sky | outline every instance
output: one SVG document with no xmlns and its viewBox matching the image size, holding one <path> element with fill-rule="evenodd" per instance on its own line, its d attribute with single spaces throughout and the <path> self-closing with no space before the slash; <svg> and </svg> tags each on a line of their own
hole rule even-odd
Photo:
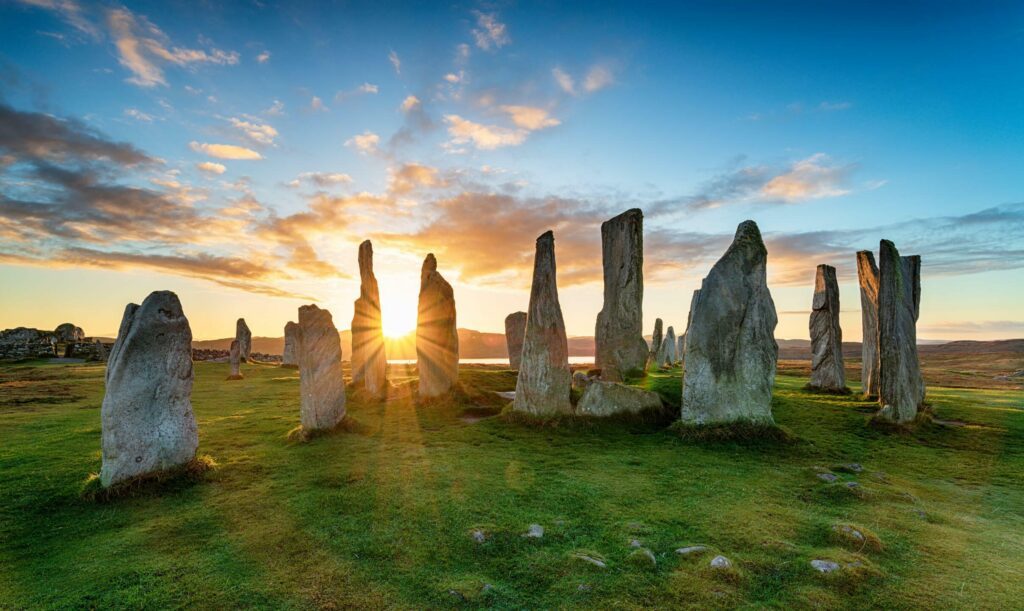
<svg viewBox="0 0 1024 611">
<path fill-rule="evenodd" d="M 414 328 L 420 266 L 430 251 L 455 290 L 459 327 L 500 333 L 507 313 L 527 309 L 535 238 L 554 230 L 560 300 L 569 336 L 592 335 L 602 297 L 600 223 L 634 206 L 645 211 L 645 330 L 659 317 L 681 331 L 694 288 L 726 249 L 739 222 L 755 219 L 768 246 L 768 282 L 780 316 L 776 338 L 806 339 L 816 264 L 834 265 L 839 272 L 844 339 L 858 341 L 862 335 L 854 253 L 890 238 L 904 254 L 922 255 L 922 302 L 918 333 L 921 339 L 992 339 L 1024 336 L 1024 6 L 1019 2 L 762 2 L 584 3 L 520 2 L 86 2 L 82 0 L 10 0 L 0 3 L 0 328 L 27 326 L 50 329 L 68 320 L 97 336 L 114 336 L 125 306 L 158 289 L 178 292 L 196 339 L 230 337 L 241 315 L 257 336 L 280 336 L 299 306 L 313 301 L 330 310 L 339 329 L 349 328 L 358 288 L 357 246 L 372 239 L 386 334 L 399 335 Z"/>
</svg>

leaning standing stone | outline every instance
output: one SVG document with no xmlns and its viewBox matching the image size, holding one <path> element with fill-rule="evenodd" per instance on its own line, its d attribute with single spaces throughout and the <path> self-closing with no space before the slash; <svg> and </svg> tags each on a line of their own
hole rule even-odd
<svg viewBox="0 0 1024 611">
<path fill-rule="evenodd" d="M 643 215 L 640 209 L 631 209 L 603 223 L 601 228 L 603 260 L 604 297 L 603 308 L 597 317 L 595 337 L 595 366 L 601 370 L 601 378 L 608 381 L 621 381 L 626 373 L 644 370 L 648 357 L 648 349 L 642 330 L 643 274 Z"/>
<path fill-rule="evenodd" d="M 879 401 L 881 408 L 876 416 L 881 420 L 901 424 L 914 421 L 923 402 L 925 389 L 920 371 L 916 341 L 916 322 L 919 312 L 920 287 L 919 282 L 920 257 L 901 257 L 893 243 L 883 239 L 880 244 L 878 301 L 879 349 Z"/>
<path fill-rule="evenodd" d="M 767 252 L 756 224 L 752 220 L 739 224 L 733 243 L 704 280 L 692 312 L 692 320 L 686 343 L 686 371 L 684 377 L 681 419 L 687 425 L 705 425 L 738 422 L 772 425 L 771 398 L 776 369 L 778 348 L 773 335 L 778 316 L 766 281 Z"/>
<path fill-rule="evenodd" d="M 298 325 L 294 322 L 289 321 L 284 328 L 284 345 L 282 357 L 282 367 L 291 368 L 298 368 L 297 353 L 297 337 Z"/>
<path fill-rule="evenodd" d="M 104 487 L 138 476 L 164 470 L 190 462 L 195 456 L 198 443 L 197 427 L 191 404 L 193 377 L 190 327 L 177 296 L 168 290 L 150 293 L 141 305 L 129 304 L 126 308 L 117 337 L 108 359 L 105 394 L 101 410 L 102 432 L 102 466 L 100 478 Z"/>
<path fill-rule="evenodd" d="M 510 368 L 514 370 L 518 370 L 520 366 L 521 356 L 527 321 L 527 313 L 519 311 L 508 315 L 505 320 L 505 331 L 507 347 L 510 364 Z"/>
<path fill-rule="evenodd" d="M 387 365 L 382 328 L 381 308 L 378 284 L 373 271 L 373 254 L 371 241 L 366 240 L 359 247 L 358 260 L 361 280 L 360 297 L 354 302 L 354 313 L 351 327 L 352 339 L 351 371 L 353 384 L 361 384 L 370 394 L 377 395 L 384 391 L 386 384 L 386 369 Z"/>
<path fill-rule="evenodd" d="M 839 290 L 834 266 L 817 265 L 815 287 L 809 324 L 812 355 L 810 387 L 817 389 L 834 392 L 846 392 L 845 377 L 842 353 L 842 334 L 839 317 L 840 311 Z"/>
<path fill-rule="evenodd" d="M 433 254 L 428 254 L 422 267 L 418 309 L 416 342 L 417 366 L 419 375 L 418 394 L 420 398 L 436 397 L 449 392 L 457 382 L 458 376 L 459 344 L 456 323 L 456 307 L 452 288 L 437 270 L 437 261 Z"/>
<path fill-rule="evenodd" d="M 242 362 L 247 362 L 250 357 L 252 342 L 252 335 L 243 317 L 239 318 L 236 323 L 236 335 L 235 339 L 239 342 L 240 352 L 240 357 Z"/>
<path fill-rule="evenodd" d="M 342 354 L 340 338 L 329 311 L 313 305 L 299 307 L 298 339 L 297 343 L 301 399 L 300 415 L 302 428 L 307 431 L 331 429 L 341 422 L 346 413 L 345 386 L 342 371 Z"/>
<path fill-rule="evenodd" d="M 571 376 L 568 360 L 567 338 L 562 314 L 558 298 L 553 233 L 549 231 L 537 238 L 535 261 L 525 337 L 513 409 L 537 416 L 548 416 L 572 413 L 572 407 L 570 402 Z"/>
<path fill-rule="evenodd" d="M 240 372 L 240 346 L 238 340 L 233 340 L 230 346 L 229 355 L 229 359 L 231 370 L 227 380 L 240 380 L 244 378 Z"/>
<path fill-rule="evenodd" d="M 856 254 L 861 303 L 862 321 L 862 372 L 861 376 L 862 392 L 865 397 L 875 399 L 878 395 L 878 306 L 879 272 L 872 251 L 858 251 Z"/>
</svg>

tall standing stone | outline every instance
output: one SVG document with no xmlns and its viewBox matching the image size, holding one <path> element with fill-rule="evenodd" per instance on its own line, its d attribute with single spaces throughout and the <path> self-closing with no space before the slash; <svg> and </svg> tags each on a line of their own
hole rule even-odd
<svg viewBox="0 0 1024 611">
<path fill-rule="evenodd" d="M 657 359 L 663 340 L 663 322 L 661 318 L 656 318 L 654 326 L 648 360 L 650 365 L 658 366 Z"/>
<path fill-rule="evenodd" d="M 902 424 L 914 421 L 923 404 L 925 389 L 919 366 L 916 338 L 916 322 L 919 314 L 920 296 L 920 257 L 901 257 L 892 241 L 882 240 L 880 244 L 878 301 L 879 351 L 879 402 L 881 406 L 877 416 L 882 420 Z"/>
<path fill-rule="evenodd" d="M 236 323 L 236 333 L 235 340 L 239 341 L 240 353 L 241 362 L 248 362 L 251 354 L 252 342 L 252 335 L 243 317 L 239 318 Z"/>
<path fill-rule="evenodd" d="M 527 313 L 519 311 L 508 315 L 505 319 L 505 332 L 507 347 L 511 369 L 518 370 L 520 366 L 521 357 L 527 321 Z"/>
<path fill-rule="evenodd" d="M 456 307 L 452 288 L 437 270 L 437 261 L 433 254 L 428 254 L 422 266 L 418 308 L 416 346 L 419 379 L 418 394 L 420 398 L 431 398 L 447 393 L 455 386 L 458 377 L 459 345 L 456 322 Z"/>
<path fill-rule="evenodd" d="M 293 368 L 298 368 L 297 351 L 297 337 L 298 327 L 297 323 L 289 321 L 284 328 L 284 344 L 282 356 L 282 367 Z"/>
<path fill-rule="evenodd" d="M 745 220 L 738 228 L 731 246 L 704 279 L 692 313 L 691 324 L 686 343 L 686 368 L 683 387 L 682 422 L 692 425 L 706 425 L 739 422 L 772 425 L 771 398 L 777 362 L 778 347 L 773 335 L 778 316 L 766 281 L 767 252 L 756 223 Z"/>
<path fill-rule="evenodd" d="M 676 344 L 677 340 L 675 335 L 673 326 L 669 325 L 655 360 L 658 367 L 671 367 L 676 360 Z"/>
<path fill-rule="evenodd" d="M 536 416 L 548 416 L 572 413 L 572 406 L 570 401 L 571 375 L 568 360 L 568 345 L 564 322 L 558 298 L 553 233 L 549 231 L 537 238 L 534 267 L 526 330 L 513 408 Z"/>
<path fill-rule="evenodd" d="M 676 346 L 676 362 L 682 363 L 684 359 L 685 351 L 685 333 L 677 337 Z"/>
<path fill-rule="evenodd" d="M 687 317 L 686 327 L 684 333 L 681 337 L 679 358 L 685 365 L 687 339 L 690 331 L 692 320 L 693 312 L 700 293 L 699 289 L 693 291 Z"/>
<path fill-rule="evenodd" d="M 865 396 L 873 399 L 878 397 L 878 369 L 879 365 L 878 352 L 878 306 L 879 272 L 872 251 L 858 251 L 856 255 L 861 304 L 862 320 L 862 371 L 861 375 L 862 391 Z"/>
<path fill-rule="evenodd" d="M 342 370 L 342 353 L 340 337 L 329 311 L 313 305 L 299 307 L 298 314 L 297 349 L 300 378 L 300 390 L 301 396 L 300 417 L 303 430 L 307 431 L 331 429 L 341 422 L 346 413 L 345 385 Z"/>
<path fill-rule="evenodd" d="M 643 337 L 642 324 L 643 278 L 643 215 L 640 209 L 631 209 L 603 223 L 601 228 L 603 261 L 604 297 L 603 308 L 597 317 L 595 337 L 595 364 L 601 371 L 601 378 L 607 381 L 621 381 L 627 372 L 644 370 L 648 357 L 648 347 Z"/>
<path fill-rule="evenodd" d="M 231 370 L 227 380 L 241 380 L 243 377 L 240 371 L 240 366 L 241 352 L 238 340 L 233 340 L 230 346 L 229 355 L 229 361 Z"/>
<path fill-rule="evenodd" d="M 102 453 L 101 484 L 105 487 L 137 476 L 160 471 L 188 463 L 195 457 L 198 441 L 197 426 L 191 403 L 193 372 L 191 356 L 191 330 L 178 298 L 172 291 L 158 291 L 150 294 L 141 305 L 130 304 L 126 307 L 117 338 L 111 350 L 106 371 L 106 388 L 101 410 L 102 434 Z"/>
<path fill-rule="evenodd" d="M 842 332 L 839 319 L 840 311 L 839 291 L 835 267 L 822 264 L 817 266 L 814 292 L 809 322 L 812 356 L 810 384 L 812 388 L 828 391 L 841 392 L 846 391 L 845 376 L 842 351 Z"/>
<path fill-rule="evenodd" d="M 361 384 L 371 394 L 380 394 L 385 389 L 387 362 L 382 327 L 381 308 L 378 284 L 373 271 L 373 253 L 371 241 L 367 240 L 360 244 L 358 258 L 361 282 L 360 297 L 354 302 L 354 313 L 352 323 L 352 343 L 351 366 L 353 384 Z"/>
</svg>

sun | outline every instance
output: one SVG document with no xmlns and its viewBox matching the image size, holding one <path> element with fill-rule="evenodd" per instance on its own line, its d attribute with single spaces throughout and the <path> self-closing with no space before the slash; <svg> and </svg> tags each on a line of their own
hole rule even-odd
<svg viewBox="0 0 1024 611">
<path fill-rule="evenodd" d="M 414 332 L 416 328 L 418 296 L 419 287 L 418 278 L 407 279 L 403 278 L 382 278 L 378 278 L 381 302 L 382 331 L 385 336 L 392 339 L 404 337 Z"/>
</svg>

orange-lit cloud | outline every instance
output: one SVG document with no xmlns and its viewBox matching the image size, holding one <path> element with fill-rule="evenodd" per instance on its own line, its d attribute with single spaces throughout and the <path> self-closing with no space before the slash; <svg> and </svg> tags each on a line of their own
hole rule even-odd
<svg viewBox="0 0 1024 611">
<path fill-rule="evenodd" d="M 258 160 L 263 158 L 259 152 L 245 147 L 227 144 L 218 144 L 200 143 L 192 140 L 190 147 L 193 151 L 207 155 L 215 158 L 233 160 Z"/>
</svg>

